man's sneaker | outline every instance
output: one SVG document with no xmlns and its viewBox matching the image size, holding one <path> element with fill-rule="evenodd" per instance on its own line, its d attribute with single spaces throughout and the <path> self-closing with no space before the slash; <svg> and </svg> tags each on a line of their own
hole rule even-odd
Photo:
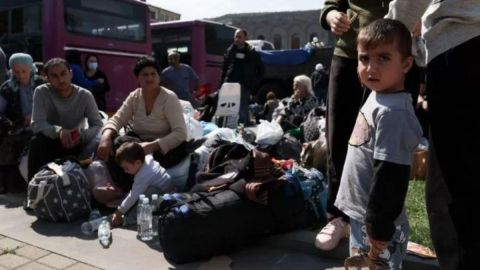
<svg viewBox="0 0 480 270">
<path fill-rule="evenodd" d="M 320 249 L 326 251 L 331 250 L 337 247 L 341 239 L 347 237 L 349 233 L 349 224 L 343 221 L 342 218 L 338 217 L 330 221 L 317 235 L 315 241 L 315 246 Z"/>
</svg>

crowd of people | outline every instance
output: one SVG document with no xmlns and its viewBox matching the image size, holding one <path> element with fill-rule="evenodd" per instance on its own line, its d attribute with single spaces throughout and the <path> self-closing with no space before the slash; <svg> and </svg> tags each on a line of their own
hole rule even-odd
<svg viewBox="0 0 480 270">
<path fill-rule="evenodd" d="M 480 85 L 478 71 L 480 36 L 480 4 L 476 0 L 454 1 L 374 1 L 370 2 L 327 0 L 320 14 L 320 25 L 335 34 L 338 39 L 328 72 L 321 63 L 317 65 L 311 76 L 299 75 L 293 79 L 293 95 L 280 101 L 271 91 L 258 117 L 276 122 L 286 131 L 301 128 L 311 111 L 326 103 L 326 127 L 328 198 L 327 204 L 328 224 L 316 235 L 315 244 L 321 250 L 333 250 L 343 238 L 350 237 L 350 257 L 344 261 L 347 266 L 375 269 L 401 269 L 409 233 L 409 226 L 404 207 L 410 173 L 411 158 L 422 136 L 430 137 L 429 170 L 426 195 L 432 240 L 442 269 L 466 269 L 475 264 L 478 237 L 473 228 L 473 216 L 470 210 L 480 185 L 475 181 L 479 131 L 472 89 Z M 186 100 L 196 108 L 200 105 L 195 97 L 199 87 L 199 78 L 191 67 L 180 62 L 180 53 L 173 51 L 167 56 L 170 66 L 161 71 L 153 57 L 142 57 L 132 69 L 139 86 L 131 92 L 117 111 L 104 124 L 98 110 L 106 110 L 106 94 L 110 89 L 106 75 L 100 68 L 99 56 L 88 53 L 82 61 L 80 51 L 71 50 L 66 52 L 65 58 L 52 58 L 43 65 L 36 64 L 30 55 L 20 52 L 13 54 L 7 59 L 0 47 L 0 111 L 1 123 L 0 193 L 13 190 L 7 182 L 18 181 L 18 160 L 26 148 L 28 152 L 28 180 L 32 178 L 46 163 L 65 156 L 87 157 L 93 154 L 107 163 L 114 182 L 94 188 L 93 196 L 96 201 L 115 208 L 112 220 L 113 226 L 120 226 L 141 193 L 146 193 L 149 188 L 160 194 L 176 190 L 165 170 L 178 164 L 189 154 L 186 125 L 180 100 Z M 256 86 L 263 76 L 264 67 L 257 52 L 246 42 L 247 31 L 240 29 L 235 32 L 233 42 L 226 50 L 220 84 L 235 82 L 241 85 L 239 123 L 250 124 L 249 105 Z M 412 50 L 412 37 L 425 39 L 425 55 L 413 55 Z M 452 94 L 453 89 L 465 89 L 460 95 Z M 415 108 L 422 112 L 419 123 Z M 455 123 L 455 128 L 446 127 L 446 123 Z M 428 128 L 423 121 L 425 114 L 428 118 Z M 420 69 L 415 63 L 426 66 Z"/>
</svg>

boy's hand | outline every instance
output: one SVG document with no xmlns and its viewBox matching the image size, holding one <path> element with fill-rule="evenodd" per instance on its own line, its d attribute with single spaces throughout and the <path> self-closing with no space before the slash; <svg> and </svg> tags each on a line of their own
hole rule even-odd
<svg viewBox="0 0 480 270">
<path fill-rule="evenodd" d="M 330 27 L 332 32 L 337 35 L 341 35 L 349 30 L 350 26 L 350 22 L 347 15 L 345 13 L 337 11 L 338 10 L 332 10 L 330 11 L 329 11 L 326 17 L 326 20 Z"/>
<path fill-rule="evenodd" d="M 112 226 L 114 227 L 118 227 L 122 225 L 123 223 L 123 214 L 117 210 L 117 211 L 114 212 L 112 216 Z"/>
<path fill-rule="evenodd" d="M 379 259 L 381 253 L 386 249 L 387 249 L 389 242 L 385 241 L 376 240 L 372 238 L 369 235 L 368 240 L 370 247 L 370 249 L 368 253 L 368 257 L 374 261 Z"/>
</svg>

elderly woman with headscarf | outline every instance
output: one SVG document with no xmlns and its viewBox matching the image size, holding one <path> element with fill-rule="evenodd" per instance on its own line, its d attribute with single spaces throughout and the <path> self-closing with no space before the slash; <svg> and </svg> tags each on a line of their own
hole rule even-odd
<svg viewBox="0 0 480 270">
<path fill-rule="evenodd" d="M 311 110 L 319 105 L 317 99 L 314 94 L 310 78 L 305 75 L 297 75 L 293 81 L 293 95 L 281 101 L 280 104 L 275 111 L 272 117 L 274 119 L 281 124 L 282 128 L 285 130 L 296 128 L 300 126 L 300 125 Z"/>
<path fill-rule="evenodd" d="M 11 70 L 11 77 L 0 86 L 0 116 L 2 125 L 0 128 L 2 135 L 0 135 L 0 153 L 3 153 L 0 157 L 0 179 L 5 182 L 9 175 L 14 173 L 17 168 L 18 159 L 24 148 L 31 136 L 30 126 L 33 100 L 33 94 L 36 87 L 44 82 L 41 78 L 35 75 L 36 71 L 32 58 L 29 54 L 21 53 L 14 53 L 9 59 L 9 66 Z M 0 192 L 5 189 L 0 181 Z"/>
</svg>

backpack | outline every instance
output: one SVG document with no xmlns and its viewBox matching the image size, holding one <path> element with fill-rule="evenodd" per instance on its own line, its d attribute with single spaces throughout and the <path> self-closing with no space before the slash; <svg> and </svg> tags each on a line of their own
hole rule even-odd
<svg viewBox="0 0 480 270">
<path fill-rule="evenodd" d="M 321 133 L 322 126 L 325 125 L 320 121 L 325 118 L 325 108 L 322 106 L 318 106 L 311 110 L 307 116 L 304 122 L 302 123 L 301 128 L 302 129 L 304 142 L 307 142 L 312 141 L 318 139 Z"/>
<path fill-rule="evenodd" d="M 297 183 L 301 188 L 303 192 L 303 197 L 308 218 L 310 222 L 314 222 L 318 221 L 322 222 L 327 220 L 326 214 L 327 194 L 328 184 L 327 186 L 326 180 L 321 172 L 315 169 L 309 169 L 309 170 L 299 166 L 296 166 L 285 173 L 284 177 L 289 181 Z"/>
<path fill-rule="evenodd" d="M 60 164 L 51 162 L 41 168 L 33 177 L 28 185 L 28 206 L 33 209 L 37 218 L 55 222 L 70 222 L 88 216 L 91 210 L 91 193 L 88 180 L 79 164 L 71 161 L 65 161 Z"/>
</svg>

